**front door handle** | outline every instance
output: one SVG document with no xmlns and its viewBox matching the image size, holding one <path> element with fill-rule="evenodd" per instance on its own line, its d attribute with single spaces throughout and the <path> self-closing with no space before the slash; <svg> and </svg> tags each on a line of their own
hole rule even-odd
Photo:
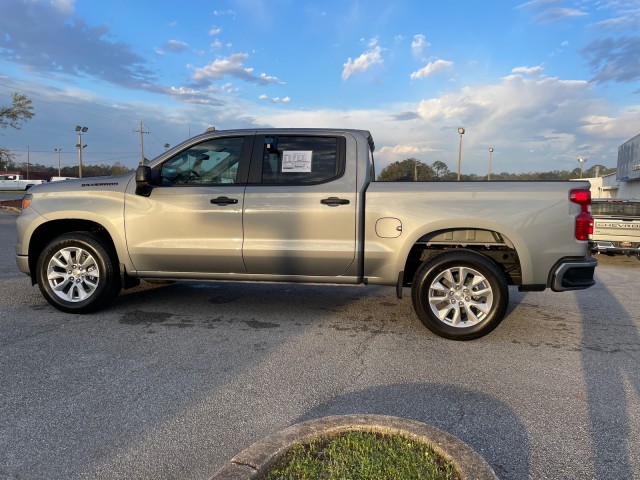
<svg viewBox="0 0 640 480">
<path fill-rule="evenodd" d="M 321 203 L 325 205 L 331 206 L 333 207 L 341 205 L 346 205 L 350 203 L 351 202 L 347 199 L 343 199 L 336 197 L 332 197 L 325 199 L 321 200 Z"/>
<path fill-rule="evenodd" d="M 223 205 L 236 204 L 238 203 L 238 200 L 233 198 L 229 198 L 225 196 L 221 196 L 210 200 L 210 203 L 215 204 L 221 206 Z"/>
</svg>

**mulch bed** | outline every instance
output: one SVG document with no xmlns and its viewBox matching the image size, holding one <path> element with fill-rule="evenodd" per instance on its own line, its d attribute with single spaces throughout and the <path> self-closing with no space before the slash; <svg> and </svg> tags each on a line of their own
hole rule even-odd
<svg viewBox="0 0 640 480">
<path fill-rule="evenodd" d="M 15 199 L 17 200 L 12 200 L 0 201 L 0 206 L 5 206 L 10 207 L 21 208 L 21 204 L 22 200 L 20 199 Z"/>
</svg>

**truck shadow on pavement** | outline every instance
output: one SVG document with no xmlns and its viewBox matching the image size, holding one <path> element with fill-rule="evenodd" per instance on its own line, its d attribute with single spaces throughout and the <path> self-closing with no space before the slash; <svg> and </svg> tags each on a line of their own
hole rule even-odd
<svg viewBox="0 0 640 480">
<path fill-rule="evenodd" d="M 294 423 L 305 421 L 332 415 L 361 414 L 390 415 L 419 421 L 434 426 L 454 435 L 477 451 L 491 466 L 501 479 L 521 479 L 529 477 L 529 464 L 530 446 L 525 427 L 512 409 L 504 403 L 484 393 L 452 385 L 419 383 L 377 386 L 339 396 L 312 409 Z"/>
<path fill-rule="evenodd" d="M 638 478 L 640 465 L 640 448 L 637 441 L 640 430 L 639 420 L 640 380 L 640 338 L 638 331 L 637 321 L 617 299 L 615 293 L 626 293 L 607 288 L 600 282 L 589 290 L 589 295 L 582 295 L 578 303 L 583 316 L 581 358 L 586 390 L 590 429 L 592 455 L 597 479 L 615 478 L 624 479 Z M 634 296 L 637 286 L 624 285 L 626 292 Z"/>
</svg>

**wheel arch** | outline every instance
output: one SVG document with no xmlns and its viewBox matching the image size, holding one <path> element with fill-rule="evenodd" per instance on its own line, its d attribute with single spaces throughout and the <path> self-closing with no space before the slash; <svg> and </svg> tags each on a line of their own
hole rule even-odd
<svg viewBox="0 0 640 480">
<path fill-rule="evenodd" d="M 490 259 L 504 272 L 509 284 L 518 285 L 530 283 L 532 274 L 532 264 L 528 249 L 525 242 L 518 233 L 511 229 L 502 226 L 488 225 L 471 221 L 464 226 L 435 226 L 428 230 L 417 231 L 413 236 L 412 241 L 407 242 L 403 257 L 404 263 L 399 266 L 399 270 L 402 274 L 402 286 L 410 286 L 414 275 L 421 264 L 433 256 L 452 249 L 476 252 Z"/>
<path fill-rule="evenodd" d="M 29 267 L 31 279 L 34 284 L 36 283 L 36 267 L 40 254 L 49 242 L 55 238 L 66 233 L 77 232 L 86 232 L 99 239 L 104 246 L 109 251 L 114 255 L 116 261 L 116 265 L 119 265 L 119 255 L 114 241 L 111 234 L 104 226 L 97 222 L 91 220 L 81 219 L 60 219 L 49 221 L 38 226 L 31 234 L 28 250 Z"/>
</svg>

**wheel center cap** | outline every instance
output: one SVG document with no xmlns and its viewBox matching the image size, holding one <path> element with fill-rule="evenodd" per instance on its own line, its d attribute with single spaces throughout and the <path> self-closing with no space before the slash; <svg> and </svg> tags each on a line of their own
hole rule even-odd
<svg viewBox="0 0 640 480">
<path fill-rule="evenodd" d="M 82 270 L 78 268 L 74 269 L 73 268 L 72 275 L 75 277 L 81 276 L 82 274 Z"/>
</svg>

